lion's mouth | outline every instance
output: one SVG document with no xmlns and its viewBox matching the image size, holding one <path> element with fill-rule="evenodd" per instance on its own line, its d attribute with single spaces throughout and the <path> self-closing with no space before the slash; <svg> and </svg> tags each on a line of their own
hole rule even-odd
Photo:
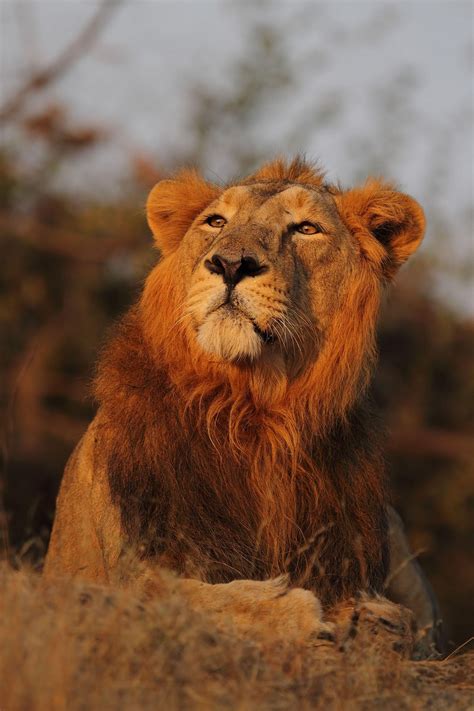
<svg viewBox="0 0 474 711">
<path fill-rule="evenodd" d="M 247 313 L 245 309 L 241 305 L 234 302 L 233 300 L 229 299 L 216 310 L 225 310 L 232 314 L 242 316 L 252 324 L 254 332 L 265 345 L 270 345 L 276 343 L 276 335 L 270 331 L 262 329 L 251 315 Z"/>
<path fill-rule="evenodd" d="M 199 325 L 197 331 L 197 339 L 202 348 L 209 353 L 216 355 L 227 361 L 254 361 L 262 355 L 263 349 L 271 346 L 276 340 L 272 330 L 260 326 L 253 315 L 248 312 L 244 304 L 238 304 L 234 302 L 226 302 L 213 309 Z"/>
</svg>

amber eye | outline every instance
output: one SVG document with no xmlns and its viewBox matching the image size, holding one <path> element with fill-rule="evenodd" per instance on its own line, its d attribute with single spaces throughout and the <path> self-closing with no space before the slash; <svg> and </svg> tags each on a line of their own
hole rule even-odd
<svg viewBox="0 0 474 711">
<path fill-rule="evenodd" d="M 310 222 L 306 221 L 296 225 L 295 229 L 302 234 L 309 235 L 319 233 L 323 231 L 321 227 Z"/>
<path fill-rule="evenodd" d="M 217 214 L 209 216 L 206 220 L 206 223 L 212 227 L 215 228 L 222 228 L 227 222 L 227 220 L 223 217 Z"/>
</svg>

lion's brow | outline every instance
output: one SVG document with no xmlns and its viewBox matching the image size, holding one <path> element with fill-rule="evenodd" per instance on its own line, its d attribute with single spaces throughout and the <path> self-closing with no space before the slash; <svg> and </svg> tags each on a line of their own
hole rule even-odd
<svg viewBox="0 0 474 711">
<path fill-rule="evenodd" d="M 268 199 L 287 190 L 292 187 L 300 187 L 306 190 L 317 193 L 319 195 L 323 193 L 330 192 L 330 184 L 324 184 L 320 186 L 316 186 L 311 184 L 288 180 L 280 181 L 270 181 L 259 180 L 257 181 L 242 184 L 246 187 L 249 187 L 254 195 Z"/>
</svg>

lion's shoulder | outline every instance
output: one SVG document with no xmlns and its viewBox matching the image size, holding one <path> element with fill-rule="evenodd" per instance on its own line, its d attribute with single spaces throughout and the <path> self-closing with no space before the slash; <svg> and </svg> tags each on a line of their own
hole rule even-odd
<svg viewBox="0 0 474 711">
<path fill-rule="evenodd" d="M 56 514 L 44 570 L 46 576 L 64 575 L 77 576 L 96 581 L 107 581 L 108 572 L 115 564 L 120 553 L 121 541 L 121 526 L 119 509 L 112 502 L 107 473 L 98 455 L 102 445 L 101 436 L 108 436 L 95 419 L 74 450 L 67 463 L 56 502 Z"/>
</svg>

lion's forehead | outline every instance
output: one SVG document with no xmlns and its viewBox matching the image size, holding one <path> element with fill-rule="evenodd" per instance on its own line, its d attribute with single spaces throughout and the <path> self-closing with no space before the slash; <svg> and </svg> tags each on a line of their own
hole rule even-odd
<svg viewBox="0 0 474 711">
<path fill-rule="evenodd" d="M 284 183 L 258 183 L 249 185 L 236 185 L 225 190 L 215 203 L 216 209 L 222 209 L 227 219 L 241 219 L 246 221 L 253 216 L 260 222 L 274 221 L 279 218 L 283 221 L 290 219 L 297 221 L 311 218 L 329 220 L 334 219 L 335 210 L 331 200 L 322 190 L 315 189 L 300 185 Z"/>
</svg>

